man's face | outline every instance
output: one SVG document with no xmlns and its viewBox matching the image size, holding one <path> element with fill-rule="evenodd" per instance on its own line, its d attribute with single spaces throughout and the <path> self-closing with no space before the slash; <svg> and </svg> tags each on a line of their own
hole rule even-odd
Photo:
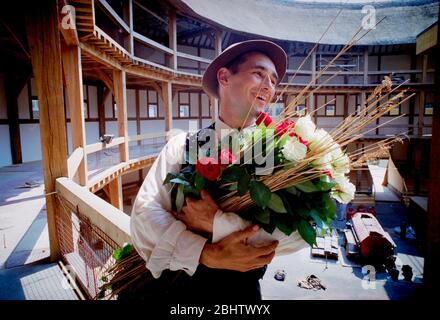
<svg viewBox="0 0 440 320">
<path fill-rule="evenodd" d="M 245 118 L 248 113 L 250 108 L 252 108 L 248 117 L 254 117 L 265 108 L 268 103 L 270 103 L 275 93 L 275 86 L 277 82 L 278 76 L 274 65 L 270 58 L 263 54 L 258 52 L 253 52 L 248 54 L 245 61 L 238 66 L 238 71 L 234 74 L 231 73 L 228 78 L 228 85 L 225 87 L 223 99 L 227 101 L 227 108 L 234 108 L 234 113 L 239 117 Z"/>
</svg>

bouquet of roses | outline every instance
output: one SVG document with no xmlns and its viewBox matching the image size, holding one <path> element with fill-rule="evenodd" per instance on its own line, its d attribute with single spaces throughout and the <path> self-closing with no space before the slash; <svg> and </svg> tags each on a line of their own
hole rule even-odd
<svg viewBox="0 0 440 320">
<path fill-rule="evenodd" d="M 243 222 L 259 224 L 266 234 L 255 240 L 253 245 L 274 239 L 280 240 L 277 249 L 277 255 L 298 250 L 298 240 L 302 239 L 310 245 L 315 244 L 316 236 L 315 225 L 324 231 L 334 218 L 336 209 L 335 200 L 341 203 L 348 203 L 354 198 L 355 187 L 346 176 L 352 170 L 364 167 L 368 161 L 383 157 L 396 141 L 402 142 L 402 138 L 394 137 L 376 142 L 360 150 L 349 152 L 346 149 L 349 144 L 362 138 L 366 134 L 402 116 L 395 117 L 390 120 L 377 125 L 379 118 L 412 97 L 414 93 L 405 97 L 406 90 L 395 93 L 398 87 L 391 89 L 391 80 L 387 76 L 381 85 L 377 86 L 364 104 L 362 111 L 350 115 L 330 132 L 317 128 L 311 119 L 311 114 L 300 117 L 290 110 L 295 108 L 299 98 L 286 108 L 277 121 L 271 119 L 267 113 L 261 113 L 256 122 L 257 128 L 246 136 L 242 140 L 231 147 L 227 144 L 221 143 L 219 147 L 196 153 L 197 157 L 186 151 L 186 163 L 178 173 L 168 173 L 163 184 L 172 184 L 172 203 L 175 211 L 180 212 L 188 196 L 199 197 L 201 190 L 207 190 L 223 211 L 237 213 L 242 219 L 236 220 L 239 229 L 244 227 Z M 110 298 L 145 276 L 145 263 L 132 246 L 116 250 L 114 258 L 117 262 L 106 271 L 106 277 L 99 296 L 103 298 L 110 289 Z M 235 230 L 223 230 L 223 237 Z"/>
<path fill-rule="evenodd" d="M 315 224 L 323 231 L 329 226 L 336 213 L 336 206 L 334 199 L 342 203 L 347 203 L 353 199 L 355 187 L 346 176 L 350 170 L 350 158 L 325 130 L 316 128 L 309 115 L 298 118 L 296 122 L 287 118 L 277 123 L 266 113 L 260 113 L 256 122 L 257 128 L 246 136 L 238 148 L 224 147 L 222 142 L 217 150 L 208 150 L 207 154 L 199 154 L 195 163 L 186 165 L 178 174 L 169 173 L 163 184 L 172 183 L 174 190 L 172 198 L 175 210 L 179 213 L 187 196 L 197 197 L 202 189 L 207 190 L 223 210 L 233 211 L 246 220 L 260 225 L 270 235 L 277 229 L 288 237 L 297 230 L 305 241 L 311 245 L 315 243 L 316 234 L 311 224 Z"/>
</svg>

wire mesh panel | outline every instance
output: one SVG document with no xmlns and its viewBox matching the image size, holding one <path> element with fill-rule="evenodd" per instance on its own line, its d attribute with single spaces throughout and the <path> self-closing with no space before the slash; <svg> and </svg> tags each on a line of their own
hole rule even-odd
<svg viewBox="0 0 440 320">
<path fill-rule="evenodd" d="M 57 237 L 62 256 L 70 270 L 85 290 L 89 298 L 93 298 L 99 293 L 99 288 L 103 283 L 101 278 L 104 271 L 112 261 L 112 253 L 118 247 L 117 243 L 110 238 L 98 227 L 90 222 L 88 218 L 79 212 L 78 208 L 73 208 L 70 203 L 63 199 L 58 197 L 62 209 L 60 214 L 56 216 Z"/>
</svg>

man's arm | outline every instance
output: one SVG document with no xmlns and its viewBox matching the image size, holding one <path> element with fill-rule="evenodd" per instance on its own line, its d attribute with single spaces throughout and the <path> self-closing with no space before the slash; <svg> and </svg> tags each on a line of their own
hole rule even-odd
<svg viewBox="0 0 440 320">
<path fill-rule="evenodd" d="M 158 156 L 149 171 L 136 198 L 131 215 L 131 235 L 133 243 L 139 253 L 146 262 L 146 266 L 155 277 L 159 277 L 164 269 L 177 270 L 184 270 L 191 275 L 195 272 L 201 252 L 207 240 L 199 235 L 187 230 L 184 224 L 174 218 L 171 213 L 171 186 L 162 184 L 168 172 L 177 173 L 180 169 L 183 158 L 183 150 L 185 143 L 186 134 L 182 134 L 172 138 Z"/>
</svg>

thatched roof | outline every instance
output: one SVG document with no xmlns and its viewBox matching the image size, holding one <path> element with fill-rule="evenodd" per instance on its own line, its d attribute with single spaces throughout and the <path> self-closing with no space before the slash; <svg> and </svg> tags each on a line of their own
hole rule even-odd
<svg viewBox="0 0 440 320">
<path fill-rule="evenodd" d="M 413 0 L 347 1 L 350 3 L 345 5 L 346 1 L 326 0 L 201 0 L 171 0 L 178 8 L 187 14 L 221 27 L 237 32 L 280 40 L 308 42 L 317 42 L 331 21 L 343 7 L 343 10 L 321 42 L 327 44 L 344 44 L 348 42 L 361 25 L 362 21 L 366 14 L 362 12 L 362 7 L 366 4 L 373 5 L 376 11 L 377 22 L 386 15 L 385 19 L 376 28 L 358 42 L 359 45 L 380 45 L 410 43 L 414 43 L 417 35 L 438 20 L 439 2 L 431 0 Z"/>
</svg>

